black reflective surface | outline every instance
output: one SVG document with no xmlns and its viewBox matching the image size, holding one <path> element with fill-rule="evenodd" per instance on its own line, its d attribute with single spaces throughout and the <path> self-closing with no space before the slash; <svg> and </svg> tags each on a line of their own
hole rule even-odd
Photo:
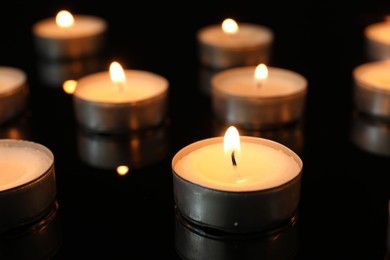
<svg viewBox="0 0 390 260">
<path fill-rule="evenodd" d="M 55 231 L 54 239 L 35 238 L 31 241 L 22 238 L 19 249 L 16 240 L 11 242 L 15 252 L 26 249 L 26 243 L 36 243 L 35 248 L 44 248 L 43 243 L 56 247 L 54 259 L 88 258 L 127 259 L 181 259 L 180 255 L 192 256 L 187 243 L 194 239 L 198 250 L 215 250 L 215 255 L 210 251 L 199 252 L 198 256 L 207 256 L 224 259 L 292 259 L 332 259 L 388 259 L 388 239 L 390 184 L 390 123 L 377 121 L 355 111 L 352 98 L 352 69 L 366 60 L 363 35 L 364 27 L 390 13 L 390 2 L 377 0 L 365 1 L 340 8 L 340 2 L 280 1 L 261 2 L 239 1 L 229 4 L 222 1 L 164 3 L 114 1 L 13 1 L 2 5 L 0 20 L 0 65 L 20 68 L 27 73 L 31 93 L 26 111 L 14 120 L 0 127 L 0 137 L 32 140 L 48 147 L 54 153 L 58 195 L 58 227 L 49 231 Z M 242 130 L 241 134 L 259 136 L 276 140 L 290 147 L 303 159 L 303 170 L 301 199 L 294 226 L 270 232 L 282 241 L 268 237 L 236 243 L 201 233 L 184 235 L 177 217 L 173 199 L 171 161 L 177 151 L 195 141 L 223 134 L 227 126 L 216 121 L 211 110 L 206 77 L 210 74 L 198 63 L 195 33 L 198 29 L 208 24 L 219 23 L 227 17 L 268 26 L 276 33 L 271 65 L 292 70 L 305 75 L 310 85 L 303 121 L 286 128 L 263 132 Z M 120 136 L 98 135 L 84 131 L 74 122 L 72 97 L 61 89 L 61 76 L 56 71 L 70 70 L 77 77 L 95 71 L 106 70 L 113 59 L 120 62 L 124 68 L 152 71 L 165 77 L 170 81 L 169 113 L 164 123 L 155 128 Z M 104 17 L 109 25 L 107 48 L 101 56 L 62 64 L 42 60 L 35 54 L 31 32 L 32 24 L 41 19 L 53 16 L 61 9 Z M 118 163 L 129 164 L 131 169 L 127 175 L 119 176 L 113 167 Z M 28 259 L 38 259 L 44 253 L 32 251 Z M 184 237 L 180 244 L 176 240 L 178 235 Z M 200 246 L 199 239 L 205 239 L 204 247 Z M 187 247 L 175 249 L 179 244 Z"/>
</svg>

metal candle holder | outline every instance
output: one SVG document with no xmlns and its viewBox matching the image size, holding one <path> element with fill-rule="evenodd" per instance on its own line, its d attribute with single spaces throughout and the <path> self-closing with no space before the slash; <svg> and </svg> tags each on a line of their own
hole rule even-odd
<svg viewBox="0 0 390 260">
<path fill-rule="evenodd" d="M 212 106 L 215 115 L 218 119 L 227 124 L 236 125 L 248 129 L 267 129 L 281 127 L 296 122 L 301 119 L 304 112 L 307 89 L 307 82 L 304 77 L 297 73 L 283 69 L 277 68 L 270 68 L 269 71 L 276 75 L 290 79 L 295 82 L 301 88 L 293 93 L 279 96 L 271 96 L 267 97 L 257 96 L 247 96 L 235 95 L 225 92 L 221 83 L 237 77 L 244 76 L 255 71 L 255 67 L 239 67 L 222 71 L 214 75 L 211 81 Z"/>
<path fill-rule="evenodd" d="M 10 89 L 1 93 L 0 94 L 0 125 L 10 120 L 22 112 L 26 106 L 27 101 L 29 94 L 29 89 L 26 76 L 24 72 L 18 69 L 10 67 L 0 67 L 0 73 L 8 74 L 12 77 L 16 77 L 20 78 L 20 82 L 17 86 Z"/>
<path fill-rule="evenodd" d="M 106 41 L 106 35 L 108 26 L 106 21 L 102 18 L 89 15 L 74 15 L 75 21 L 82 20 L 87 20 L 94 21 L 98 26 L 95 32 L 82 35 L 78 35 L 66 37 L 61 36 L 59 37 L 48 35 L 41 33 L 40 27 L 45 26 L 45 24 L 55 24 L 55 18 L 46 18 L 34 24 L 32 29 L 33 33 L 33 38 L 36 51 L 39 56 L 49 59 L 72 59 L 96 55 L 104 49 Z"/>
<path fill-rule="evenodd" d="M 225 42 L 220 38 L 229 38 L 229 36 L 225 37 L 220 25 L 211 25 L 201 28 L 197 33 L 198 51 L 200 62 L 204 65 L 216 69 L 223 69 L 240 66 L 251 65 L 256 65 L 260 63 L 269 63 L 272 48 L 273 38 L 274 38 L 272 30 L 265 26 L 247 23 L 241 23 L 239 29 L 244 31 L 251 30 L 247 34 L 245 38 L 249 37 L 253 39 L 245 43 L 239 39 L 236 41 L 227 39 Z"/>
<path fill-rule="evenodd" d="M 28 141 L 8 139 L 0 140 L 0 144 L 5 146 L 24 147 L 29 146 L 44 153 L 53 161 L 50 167 L 39 177 L 31 181 L 7 190 L 0 191 L 0 207 L 3 211 L 0 215 L 0 233 L 31 223 L 45 215 L 55 200 L 56 196 L 56 181 L 54 167 L 54 157 L 50 150 L 44 146 L 40 144 Z"/>
<path fill-rule="evenodd" d="M 230 233 L 245 233 L 265 231 L 274 228 L 293 216 L 299 204 L 301 177 L 301 170 L 296 177 L 281 185 L 263 190 L 240 192 L 218 190 L 194 183 L 180 176 L 175 169 L 175 164 L 183 157 L 206 144 L 218 143 L 223 141 L 223 137 L 216 137 L 194 143 L 180 150 L 172 159 L 174 198 L 177 208 L 182 216 L 191 222 L 202 227 L 219 230 Z M 302 167 L 302 161 L 293 151 L 284 146 L 266 139 L 243 136 L 241 140 L 255 143 L 259 142 L 280 150 L 290 156 Z"/>
<path fill-rule="evenodd" d="M 381 87 L 375 83 L 369 82 L 362 76 L 366 73 L 373 72 L 376 70 L 385 68 L 386 70 L 390 70 L 390 63 L 386 61 L 377 61 L 375 62 L 371 62 L 357 66 L 353 71 L 354 86 L 353 91 L 354 103 L 356 107 L 360 112 L 379 118 L 386 120 L 390 120 L 390 88 Z"/>
</svg>

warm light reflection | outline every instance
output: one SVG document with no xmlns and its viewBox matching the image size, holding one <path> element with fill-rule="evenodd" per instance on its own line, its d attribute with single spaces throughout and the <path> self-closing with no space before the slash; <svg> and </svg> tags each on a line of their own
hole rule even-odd
<svg viewBox="0 0 390 260">
<path fill-rule="evenodd" d="M 66 80 L 63 84 L 63 88 L 64 92 L 66 92 L 68 94 L 73 94 L 76 89 L 77 85 L 77 81 L 75 80 Z"/>
<path fill-rule="evenodd" d="M 228 18 L 224 20 L 222 24 L 222 29 L 225 33 L 230 34 L 235 34 L 237 33 L 239 28 L 238 29 L 238 24 L 232 19 L 230 18 Z"/>
<path fill-rule="evenodd" d="M 61 27 L 65 28 L 70 27 L 74 24 L 74 20 L 73 15 L 69 12 L 65 10 L 59 11 L 56 17 L 56 22 L 59 27 Z"/>
<path fill-rule="evenodd" d="M 266 65 L 262 63 L 256 67 L 254 76 L 255 78 L 256 85 L 259 86 L 263 85 L 264 81 L 268 78 L 268 69 Z"/>
<path fill-rule="evenodd" d="M 123 176 L 127 174 L 129 170 L 128 166 L 125 165 L 121 165 L 117 167 L 116 170 L 118 174 L 119 175 Z"/>
<path fill-rule="evenodd" d="M 224 151 L 227 156 L 229 156 L 229 160 L 235 167 L 238 163 L 238 160 L 237 160 L 240 154 L 240 137 L 238 131 L 234 126 L 230 126 L 227 130 L 224 137 Z"/>
</svg>

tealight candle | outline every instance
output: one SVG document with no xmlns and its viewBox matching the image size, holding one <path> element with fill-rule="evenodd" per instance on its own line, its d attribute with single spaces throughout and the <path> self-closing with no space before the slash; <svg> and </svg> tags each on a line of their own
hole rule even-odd
<svg viewBox="0 0 390 260">
<path fill-rule="evenodd" d="M 373 61 L 378 60 L 384 60 L 390 58 L 390 21 L 384 21 L 382 22 L 378 22 L 367 26 L 364 30 L 366 49 L 368 59 Z"/>
<path fill-rule="evenodd" d="M 257 66 L 239 67 L 225 70 L 215 74 L 211 80 L 212 107 L 217 118 L 229 124 L 234 124 L 243 128 L 252 129 L 262 129 L 285 125 L 298 121 L 303 115 L 307 90 L 307 80 L 301 75 L 292 71 L 280 68 L 272 67 L 268 67 L 263 64 Z"/>
<path fill-rule="evenodd" d="M 10 67 L 0 66 L 0 124 L 3 124 L 22 112 L 26 105 L 27 100 L 29 93 L 26 74 L 21 70 L 16 68 Z"/>
<path fill-rule="evenodd" d="M 354 88 L 354 102 L 356 107 L 360 112 L 383 119 L 390 118 L 390 62 L 386 61 L 376 61 L 363 64 L 358 66 L 353 70 Z"/>
<path fill-rule="evenodd" d="M 55 201 L 56 193 L 56 188 L 54 168 L 54 159 L 53 155 L 49 149 L 42 145 L 34 142 L 17 139 L 0 139 L 0 207 L 3 211 L 0 215 L 0 233 L 35 220 L 46 213 Z"/>
<path fill-rule="evenodd" d="M 233 19 L 229 18 L 224 20 L 222 24 L 214 24 L 201 28 L 197 33 L 197 39 L 199 50 L 199 59 L 202 64 L 215 69 L 222 69 L 239 66 L 254 65 L 261 63 L 267 63 L 269 62 L 274 35 L 271 29 L 266 26 L 248 23 L 237 24 Z"/>
<path fill-rule="evenodd" d="M 95 132 L 117 133 L 148 128 L 162 123 L 167 111 L 168 87 L 168 81 L 163 77 L 154 73 L 138 70 L 123 70 L 120 64 L 112 61 L 109 72 L 102 72 L 91 74 L 81 78 L 78 82 L 75 92 L 73 93 L 74 107 L 76 119 L 80 125 Z"/>
<path fill-rule="evenodd" d="M 69 11 L 63 10 L 58 12 L 56 17 L 47 18 L 37 22 L 34 24 L 32 29 L 37 53 L 45 58 L 56 59 L 77 58 L 95 55 L 100 52 L 104 48 L 105 44 L 106 31 L 108 26 L 106 21 L 99 17 L 88 15 L 72 15 Z"/>
<path fill-rule="evenodd" d="M 241 233 L 261 231 L 273 228 L 290 218 L 294 214 L 299 202 L 302 161 L 292 150 L 274 141 L 256 137 L 244 136 L 240 137 L 236 128 L 230 126 L 224 137 L 215 137 L 199 141 L 189 145 L 178 152 L 172 159 L 174 196 L 177 208 L 183 216 L 192 222 L 203 226 L 234 233 Z"/>
</svg>

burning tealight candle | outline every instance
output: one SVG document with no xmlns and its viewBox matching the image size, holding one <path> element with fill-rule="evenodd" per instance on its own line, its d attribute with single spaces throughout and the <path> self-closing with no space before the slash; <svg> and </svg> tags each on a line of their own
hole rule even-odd
<svg viewBox="0 0 390 260">
<path fill-rule="evenodd" d="M 255 129 L 268 128 L 285 125 L 292 123 L 301 118 L 304 111 L 305 102 L 307 91 L 307 80 L 301 75 L 295 72 L 280 68 L 268 67 L 262 63 L 257 66 L 241 67 L 224 70 L 215 74 L 211 80 L 211 84 L 212 104 L 216 117 L 226 123 L 233 124 L 249 129 Z"/>
<path fill-rule="evenodd" d="M 29 141 L 10 139 L 0 139 L 0 207 L 3 211 L 0 215 L 0 233 L 2 232 L 35 220 L 51 207 L 55 200 L 56 194 L 56 188 L 54 168 L 54 157 L 50 150 L 43 145 Z"/>
<path fill-rule="evenodd" d="M 178 209 L 185 218 L 202 226 L 213 228 L 235 233 L 242 233 L 267 230 L 275 227 L 292 216 L 297 208 L 300 195 L 300 184 L 302 168 L 302 161 L 292 150 L 274 141 L 261 138 L 245 136 L 240 137 L 236 128 L 229 127 L 224 137 L 215 137 L 199 141 L 189 145 L 178 152 L 172 160 L 174 192 L 174 198 Z"/>
<path fill-rule="evenodd" d="M 10 67 L 0 67 L 0 124 L 7 122 L 18 114 L 22 112 L 25 107 L 28 96 L 29 91 L 28 87 L 26 74 L 21 70 L 16 68 Z"/>
<path fill-rule="evenodd" d="M 162 123 L 165 117 L 167 110 L 168 88 L 169 82 L 163 77 L 154 73 L 138 70 L 123 70 L 121 65 L 117 62 L 112 62 L 110 66 L 109 72 L 100 72 L 83 77 L 78 81 L 76 89 L 73 96 L 76 119 L 80 125 L 95 132 L 117 133 L 148 128 Z"/>
<path fill-rule="evenodd" d="M 357 66 L 353 71 L 354 85 L 354 100 L 356 108 L 361 112 L 380 118 L 390 118 L 390 61 L 374 61 L 376 62 L 371 62 Z"/>
<path fill-rule="evenodd" d="M 390 58 L 390 23 L 389 19 L 381 22 L 377 22 L 369 25 L 365 28 L 364 32 L 366 48 L 368 59 L 373 61 L 378 60 L 384 60 Z"/>
<path fill-rule="evenodd" d="M 255 65 L 261 63 L 268 63 L 270 58 L 271 50 L 274 37 L 272 30 L 265 26 L 248 23 L 244 23 L 238 24 L 235 20 L 228 18 L 221 24 L 210 25 L 200 29 L 197 34 L 197 38 L 199 49 L 199 54 L 200 62 L 208 67 L 216 69 L 223 69 L 233 67 L 249 65 Z"/>
<path fill-rule="evenodd" d="M 100 52 L 104 47 L 107 28 L 107 22 L 103 19 L 99 17 L 88 15 L 72 15 L 69 11 L 61 10 L 56 17 L 44 19 L 35 23 L 32 29 L 37 53 L 45 57 L 52 59 L 77 58 L 94 55 Z"/>
</svg>

